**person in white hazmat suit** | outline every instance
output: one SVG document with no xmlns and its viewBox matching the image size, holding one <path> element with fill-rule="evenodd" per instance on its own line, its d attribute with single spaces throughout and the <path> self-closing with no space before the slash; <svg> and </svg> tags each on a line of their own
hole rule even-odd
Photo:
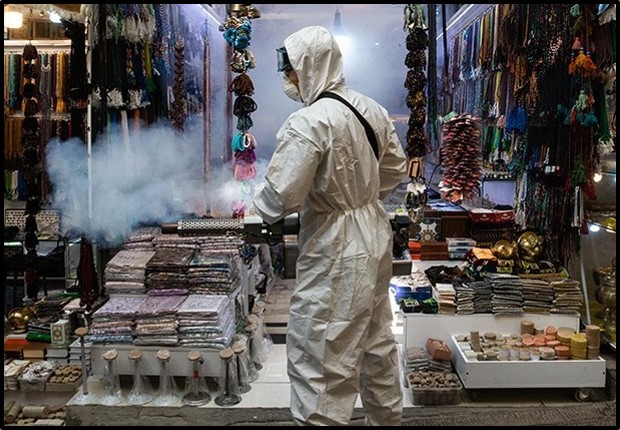
<svg viewBox="0 0 620 430">
<path fill-rule="evenodd" d="M 288 372 L 291 384 L 291 412 L 297 425 L 349 425 L 357 396 L 361 395 L 368 425 L 401 425 L 402 409 L 402 392 L 399 382 L 396 343 L 391 329 L 392 317 L 387 288 L 391 275 L 392 232 L 382 199 L 404 178 L 406 160 L 402 147 L 385 108 L 373 100 L 345 86 L 341 53 L 336 41 L 326 28 L 315 26 L 302 29 L 287 37 L 281 49 L 279 69 L 285 72 L 284 90 L 291 97 L 304 103 L 304 107 L 290 115 L 277 134 L 278 145 L 266 172 L 265 183 L 254 196 L 254 208 L 264 221 L 271 224 L 294 212 L 300 213 L 299 249 L 296 286 L 291 299 L 287 338 Z M 364 127 L 353 111 L 339 100 L 318 97 L 327 92 L 341 96 L 356 109 L 370 126 L 376 138 L 377 156 L 374 152 Z"/>
</svg>

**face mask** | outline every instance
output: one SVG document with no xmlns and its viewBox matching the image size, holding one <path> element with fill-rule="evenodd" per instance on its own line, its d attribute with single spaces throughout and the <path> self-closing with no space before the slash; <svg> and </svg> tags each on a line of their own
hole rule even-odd
<svg viewBox="0 0 620 430">
<path fill-rule="evenodd" d="M 295 85 L 285 76 L 282 81 L 282 88 L 285 94 L 291 99 L 297 102 L 303 102 L 303 101 L 299 92 L 299 91 Z"/>
</svg>

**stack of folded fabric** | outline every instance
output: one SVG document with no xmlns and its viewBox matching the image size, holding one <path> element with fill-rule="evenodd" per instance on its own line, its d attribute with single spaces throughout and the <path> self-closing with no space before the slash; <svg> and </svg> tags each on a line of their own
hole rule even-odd
<svg viewBox="0 0 620 430">
<path fill-rule="evenodd" d="M 105 284 L 105 288 L 108 295 L 123 294 L 142 294 L 146 291 L 145 284 L 146 265 L 156 252 L 152 250 L 139 250 L 129 249 L 119 251 L 107 264 L 104 272 Z"/>
<path fill-rule="evenodd" d="M 555 297 L 555 293 L 554 290 L 546 280 L 527 279 L 522 279 L 523 299 L 523 310 L 528 313 L 549 314 L 553 306 L 553 301 Z"/>
<path fill-rule="evenodd" d="M 141 306 L 137 309 L 136 316 L 135 334 L 134 345 L 141 345 L 168 346 L 174 346 L 178 345 L 178 334 L 177 329 L 178 325 L 176 312 L 180 306 L 186 299 L 187 295 L 158 295 L 159 292 L 164 290 L 150 290 L 149 295 Z"/>
<path fill-rule="evenodd" d="M 115 296 L 110 298 L 103 306 L 93 313 L 92 323 L 86 340 L 95 344 L 118 343 L 127 343 L 131 344 L 133 341 L 133 326 L 137 311 L 146 299 L 145 297 L 119 296 Z"/>
<path fill-rule="evenodd" d="M 553 306 L 550 313 L 571 314 L 579 315 L 584 300 L 579 281 L 571 280 L 572 279 L 561 279 L 563 280 L 552 281 L 550 285 L 554 292 Z"/>
<path fill-rule="evenodd" d="M 179 344 L 183 346 L 222 349 L 226 348 L 229 344 L 236 327 L 235 314 L 232 299 L 227 296 L 219 295 L 199 295 L 195 294 L 188 296 L 178 309 L 177 314 L 178 320 Z"/>
<path fill-rule="evenodd" d="M 194 248 L 176 247 L 178 248 L 156 248 L 155 254 L 149 261 L 146 267 L 146 284 L 147 290 L 158 289 L 172 289 L 187 290 L 188 286 L 187 279 L 187 273 L 189 266 L 194 254 Z"/>
<path fill-rule="evenodd" d="M 494 314 L 514 314 L 523 312 L 523 297 L 522 292 L 521 279 L 515 275 L 495 273 L 485 273 L 485 280 L 491 285 L 492 291 L 492 310 Z"/>
<path fill-rule="evenodd" d="M 191 249 L 195 249 L 199 247 L 199 238 L 195 236 L 180 236 L 177 234 L 158 234 L 153 238 L 152 242 L 154 247 L 158 249 L 163 248 L 173 248 L 175 249 L 180 248 Z"/>
<path fill-rule="evenodd" d="M 240 285 L 239 264 L 239 258 L 232 255 L 215 255 L 202 251 L 197 251 L 190 263 L 187 275 L 190 294 L 203 294 L 226 295 L 236 291 Z"/>
<path fill-rule="evenodd" d="M 474 307 L 474 313 L 492 313 L 492 288 L 490 284 L 484 281 L 474 281 L 469 284 L 474 291 L 474 297 L 473 301 Z"/>
<path fill-rule="evenodd" d="M 454 287 L 456 294 L 456 310 L 457 314 L 463 315 L 472 314 L 474 313 L 474 304 L 475 292 L 474 288 L 467 283 L 461 283 Z"/>
<path fill-rule="evenodd" d="M 211 236 L 199 237 L 199 247 L 203 253 L 218 255 L 239 255 L 239 248 L 243 245 L 243 241 L 239 236 L 231 235 L 213 235 Z"/>
<path fill-rule="evenodd" d="M 155 248 L 177 248 L 200 249 L 209 251 L 218 254 L 229 252 L 238 252 L 239 247 L 244 243 L 242 237 L 235 235 L 218 235 L 196 236 L 180 236 L 177 234 L 160 234 L 155 236 L 152 241 Z"/>
<path fill-rule="evenodd" d="M 123 241 L 123 249 L 136 249 L 149 250 L 154 247 L 153 240 L 155 237 L 159 235 L 161 231 L 159 227 L 144 227 L 136 230 L 132 232 L 125 237 Z"/>
</svg>

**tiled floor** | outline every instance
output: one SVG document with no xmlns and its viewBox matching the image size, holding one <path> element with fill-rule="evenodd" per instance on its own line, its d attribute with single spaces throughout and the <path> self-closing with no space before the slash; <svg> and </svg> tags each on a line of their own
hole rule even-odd
<svg viewBox="0 0 620 430">
<path fill-rule="evenodd" d="M 519 406 L 525 407 L 534 406 L 557 406 L 575 404 L 574 389 L 488 389 L 486 390 L 463 390 L 460 406 L 465 407 L 491 407 L 508 406 L 512 407 Z M 279 343 L 273 346 L 263 369 L 259 372 L 260 377 L 252 386 L 252 390 L 243 396 L 243 402 L 237 407 L 289 407 L 290 384 L 286 371 L 286 346 Z M 421 407 L 412 403 L 411 395 L 408 388 L 403 387 L 403 404 L 404 408 Z M 359 397 L 355 407 L 362 408 Z M 599 397 L 602 397 L 602 390 L 600 390 Z M 602 398 L 595 398 L 592 400 L 602 400 Z"/>
</svg>

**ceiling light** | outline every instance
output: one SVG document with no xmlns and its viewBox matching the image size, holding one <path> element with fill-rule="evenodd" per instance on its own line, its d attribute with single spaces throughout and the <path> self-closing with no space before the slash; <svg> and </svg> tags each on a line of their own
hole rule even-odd
<svg viewBox="0 0 620 430">
<path fill-rule="evenodd" d="M 335 14 L 334 18 L 333 31 L 334 36 L 340 36 L 344 34 L 343 27 L 342 29 L 341 15 L 338 9 L 337 8 Z"/>
<path fill-rule="evenodd" d="M 601 181 L 603 177 L 601 172 L 595 172 L 593 176 L 593 181 L 597 183 Z"/>
<path fill-rule="evenodd" d="M 343 28 L 342 24 L 340 10 L 336 9 L 333 26 L 332 33 L 337 42 L 339 46 L 341 51 L 347 50 L 349 43 L 349 38 Z"/>
<path fill-rule="evenodd" d="M 13 11 L 8 11 L 4 10 L 4 26 L 11 29 L 17 29 L 22 27 L 23 23 L 23 14 L 19 12 Z"/>
<path fill-rule="evenodd" d="M 50 21 L 54 23 L 61 23 L 61 17 L 57 12 L 53 11 L 51 11 L 49 17 Z"/>
</svg>

